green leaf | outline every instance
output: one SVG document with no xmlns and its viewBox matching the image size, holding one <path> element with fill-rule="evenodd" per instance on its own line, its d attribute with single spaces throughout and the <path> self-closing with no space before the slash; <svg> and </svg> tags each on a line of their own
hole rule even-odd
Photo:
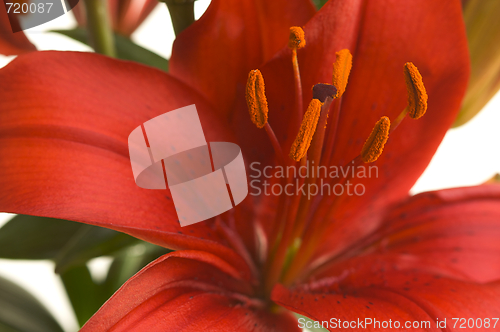
<svg viewBox="0 0 500 332">
<path fill-rule="evenodd" d="M 96 283 L 92 278 L 89 268 L 85 265 L 74 266 L 66 269 L 61 275 L 62 280 L 76 316 L 80 325 L 83 326 L 87 321 L 125 282 L 153 260 L 168 252 L 170 250 L 145 242 L 135 245 L 120 251 L 115 257 L 108 271 L 106 279 L 100 283 Z"/>
<path fill-rule="evenodd" d="M 457 127 L 466 123 L 479 113 L 500 89 L 500 43 L 498 42 L 500 38 L 500 21 L 497 16 L 500 11 L 500 1 L 474 0 L 469 0 L 464 2 L 463 14 L 465 23 L 471 63 L 471 73 L 465 97 L 462 102 L 461 109 L 452 127 Z"/>
<path fill-rule="evenodd" d="M 318 10 L 322 8 L 322 6 L 323 6 L 329 1 L 327 0 L 312 0 L 312 1 Z"/>
<path fill-rule="evenodd" d="M 110 267 L 107 277 L 103 286 L 103 293 L 107 294 L 110 296 L 125 282 L 152 261 L 163 255 L 168 253 L 170 250 L 145 242 L 144 242 L 134 246 L 130 247 L 122 251 L 120 255 L 117 255 Z"/>
<path fill-rule="evenodd" d="M 87 225 L 83 225 L 67 242 L 54 259 L 56 265 L 55 269 L 57 273 L 60 273 L 69 267 L 83 264 L 89 260 L 96 257 L 108 255 L 112 255 L 125 247 L 138 243 L 140 240 L 123 233 L 104 228 Z"/>
<path fill-rule="evenodd" d="M 65 220 L 23 215 L 18 215 L 5 224 L 0 230 L 0 258 L 37 260 L 38 259 L 49 259 L 56 262 L 56 271 L 60 272 L 69 266 L 81 265 L 93 258 L 105 255 L 111 255 L 128 246 L 136 244 L 141 241 L 126 234 L 108 229 Z"/>
<path fill-rule="evenodd" d="M 11 332 L 63 332 L 63 330 L 57 322 L 48 311 L 38 300 L 25 290 L 12 282 L 0 277 L 0 331 Z"/>
<path fill-rule="evenodd" d="M 19 332 L 19 330 L 14 329 L 9 326 L 5 325 L 1 322 L 0 323 L 0 331 L 5 332 Z"/>
<path fill-rule="evenodd" d="M 61 278 L 80 326 L 83 326 L 90 317 L 97 311 L 107 298 L 102 299 L 99 286 L 94 283 L 87 265 L 82 265 L 67 269 L 64 273 L 61 274 Z"/>
<path fill-rule="evenodd" d="M 78 232 L 82 225 L 79 223 L 56 219 L 24 215 L 17 215 L 0 228 L 0 258 L 17 259 L 29 259 L 33 260 L 40 259 L 51 259 L 55 257 L 60 249 L 67 243 L 68 239 Z"/>
<path fill-rule="evenodd" d="M 195 0 L 159 0 L 166 4 L 170 15 L 175 34 L 177 36 L 184 30 L 190 26 L 191 24 L 195 22 L 194 8 L 194 4 Z"/>
<path fill-rule="evenodd" d="M 115 33 L 114 38 L 117 55 L 118 59 L 133 61 L 161 69 L 161 70 L 168 71 L 168 60 L 136 44 L 128 38 Z M 61 34 L 88 45 L 87 31 L 81 27 L 69 30 L 54 30 L 50 31 Z"/>
</svg>

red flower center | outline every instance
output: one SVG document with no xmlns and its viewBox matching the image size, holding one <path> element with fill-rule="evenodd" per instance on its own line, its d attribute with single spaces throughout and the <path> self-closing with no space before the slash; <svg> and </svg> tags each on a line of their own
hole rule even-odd
<svg viewBox="0 0 500 332">
<path fill-rule="evenodd" d="M 303 114 L 301 77 L 297 57 L 297 49 L 306 46 L 303 29 L 294 26 L 290 30 L 289 46 L 292 50 L 292 64 L 294 72 L 297 122 L 298 132 L 289 152 L 290 161 L 285 158 L 280 144 L 268 122 L 268 105 L 265 93 L 264 78 L 259 70 L 253 70 L 249 73 L 246 92 L 247 104 L 252 122 L 259 128 L 264 128 L 274 149 L 278 166 L 284 169 L 291 167 L 306 167 L 308 176 L 302 178 L 300 184 L 308 188 L 315 184 L 321 176 L 321 166 L 325 169 L 331 164 L 331 159 L 341 107 L 341 99 L 346 89 L 349 75 L 352 65 L 352 55 L 346 48 L 336 53 L 337 57 L 333 67 L 332 84 L 318 84 L 313 87 L 313 98 Z M 308 268 L 308 264 L 330 221 L 326 216 L 340 205 L 348 194 L 346 190 L 340 195 L 318 195 L 312 198 L 308 195 L 279 195 L 274 225 L 270 237 L 268 255 L 262 276 L 263 296 L 267 298 L 276 283 L 281 283 L 287 286 L 303 281 L 314 274 L 314 269 Z M 405 63 L 404 73 L 408 94 L 408 105 L 392 124 L 386 115 L 376 123 L 358 156 L 342 167 L 356 169 L 365 163 L 373 163 L 380 157 L 390 134 L 406 116 L 417 119 L 424 115 L 427 107 L 427 96 L 420 73 L 412 63 Z M 341 178 L 328 179 L 330 186 L 341 185 L 348 185 L 355 172 L 349 172 Z M 279 184 L 282 188 L 291 185 L 292 177 L 282 177 Z M 327 122 L 330 112 L 332 122 L 327 133 Z"/>
</svg>

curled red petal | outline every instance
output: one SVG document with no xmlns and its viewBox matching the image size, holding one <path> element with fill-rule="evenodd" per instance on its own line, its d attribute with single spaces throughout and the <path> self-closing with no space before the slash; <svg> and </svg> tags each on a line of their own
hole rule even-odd
<svg viewBox="0 0 500 332">
<path fill-rule="evenodd" d="M 179 258 L 173 253 L 164 256 L 150 264 L 124 284 L 82 328 L 81 332 L 128 331 L 213 331 L 300 331 L 296 326 L 296 320 L 288 313 L 273 314 L 268 311 L 262 301 L 252 298 L 252 291 L 248 284 L 235 279 L 218 269 L 212 258 L 203 252 L 190 251 L 189 258 Z"/>
<path fill-rule="evenodd" d="M 481 282 L 486 282 L 500 279 L 500 265 L 491 262 L 500 262 L 500 244 L 497 240 L 500 236 L 500 185 L 486 185 L 475 187 L 458 188 L 420 194 L 403 203 L 389 214 L 381 230 L 374 235 L 373 239 L 380 238 L 380 247 L 374 247 L 374 250 L 406 254 L 447 265 L 461 272 L 473 280 Z"/>
<path fill-rule="evenodd" d="M 357 260 L 371 260 L 370 255 L 387 255 L 387 257 L 405 257 L 421 267 L 423 271 L 456 271 L 453 277 L 480 282 L 487 282 L 500 279 L 500 265 L 491 263 L 500 261 L 500 246 L 497 240 L 500 235 L 500 185 L 483 185 L 474 187 L 457 188 L 419 194 L 406 200 L 388 212 L 382 225 L 375 233 L 359 242 L 341 255 L 345 257 L 361 256 Z M 319 250 L 314 265 L 322 265 L 329 255 L 320 254 L 322 250 L 331 254 L 330 246 L 326 242 Z M 359 262 L 352 264 L 363 264 Z"/>
<path fill-rule="evenodd" d="M 13 32 L 6 9 L 5 4 L 0 4 L 0 54 L 5 55 L 16 55 L 34 51 L 36 51 L 36 47 L 30 42 L 22 31 L 15 33 Z"/>
<path fill-rule="evenodd" d="M 209 221 L 182 228 L 179 225 L 173 203 L 167 190 L 150 190 L 139 188 L 134 182 L 128 153 L 127 138 L 131 131 L 144 122 L 167 111 L 196 103 L 207 141 L 232 141 L 231 135 L 199 95 L 175 79 L 160 71 L 133 63 L 114 60 L 96 54 L 64 52 L 36 52 L 19 57 L 0 71 L 0 162 L 2 170 L 0 181 L 3 189 L 0 195 L 0 211 L 51 217 L 83 222 L 119 230 L 153 243 L 176 249 L 194 249 L 205 250 L 228 258 L 234 266 L 248 271 L 241 259 L 226 244 Z"/>
<path fill-rule="evenodd" d="M 112 10 L 112 15 L 113 29 L 119 33 L 126 36 L 130 36 L 140 25 L 155 8 L 158 4 L 158 1 L 154 0 L 134 0 L 120 1 L 112 0 L 108 2 Z"/>
<path fill-rule="evenodd" d="M 406 254 L 388 252 L 367 255 L 348 259 L 333 266 L 312 277 L 308 282 L 289 289 L 279 285 L 273 290 L 272 299 L 279 304 L 289 309 L 319 321 L 335 318 L 350 321 L 355 321 L 366 317 L 376 319 L 380 321 L 397 320 L 401 321 L 401 327 L 407 321 L 430 321 L 432 324 L 421 330 L 432 330 L 441 331 L 442 326 L 436 326 L 435 321 L 447 319 L 449 331 L 459 330 L 453 327 L 453 318 L 460 317 L 473 320 L 497 317 L 500 312 L 500 284 L 499 280 L 489 283 L 477 283 L 469 280 L 460 272 L 441 262 L 436 263 Z M 369 330 L 378 331 L 372 324 Z"/>
<path fill-rule="evenodd" d="M 431 321 L 432 319 L 422 308 L 404 297 L 387 291 L 373 290 L 366 294 L 362 291 L 358 292 L 355 296 L 338 293 L 314 293 L 301 290 L 290 291 L 281 285 L 276 285 L 271 296 L 274 301 L 288 309 L 317 321 L 321 327 L 331 331 L 380 331 L 382 326 L 373 325 L 374 321 L 385 322 L 391 321 L 394 327 L 397 321 L 403 327 L 406 322 L 423 321 Z M 411 331 L 442 331 L 434 326 L 427 328 L 416 328 Z M 298 321 L 304 325 L 305 321 Z"/>
</svg>

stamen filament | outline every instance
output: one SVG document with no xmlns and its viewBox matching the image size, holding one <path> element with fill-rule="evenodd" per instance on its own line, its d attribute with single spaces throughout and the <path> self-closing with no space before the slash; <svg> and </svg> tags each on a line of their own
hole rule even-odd
<svg viewBox="0 0 500 332">
<path fill-rule="evenodd" d="M 321 107 L 320 115 L 314 136 L 313 137 L 309 151 L 310 160 L 317 165 L 319 165 L 324 142 L 325 134 L 329 112 L 330 107 L 332 103 L 333 99 L 332 97 L 327 97 Z M 315 177 L 312 178 L 316 179 Z"/>
<path fill-rule="evenodd" d="M 270 293 L 275 284 L 277 283 L 282 273 L 282 269 L 286 256 L 292 233 L 293 229 L 293 222 L 296 216 L 301 196 L 297 195 L 292 198 L 286 195 L 289 199 L 288 202 L 291 202 L 290 209 L 283 221 L 281 236 L 278 237 L 274 246 L 275 250 L 271 250 L 270 254 L 265 266 L 264 273 L 265 278 L 264 281 L 264 288 L 266 293 Z M 303 182 L 303 179 L 301 179 L 300 186 Z"/>
<path fill-rule="evenodd" d="M 288 269 L 284 275 L 283 282 L 286 285 L 297 279 L 298 276 L 314 253 L 315 244 L 321 241 L 328 224 L 328 216 L 339 206 L 346 194 L 334 198 L 327 197 L 322 200 L 312 219 L 311 223 L 307 229 L 303 238 L 304 239 L 300 250 Z M 382 153 L 384 146 L 388 139 L 390 127 L 390 120 L 386 117 L 382 117 L 375 125 L 370 135 L 366 141 L 359 156 L 352 161 L 354 170 L 363 162 L 368 163 L 376 161 Z M 347 177 L 342 178 L 339 182 L 342 186 L 353 177 L 351 172 Z"/>
<path fill-rule="evenodd" d="M 395 120 L 391 122 L 391 125 L 389 133 L 390 134 L 395 130 L 404 119 L 408 113 L 408 107 L 406 107 L 398 116 Z"/>
<path fill-rule="evenodd" d="M 293 49 L 292 52 L 292 61 L 294 74 L 294 78 L 296 98 L 297 115 L 298 121 L 297 123 L 300 123 L 300 119 L 302 118 L 303 112 L 303 96 L 301 79 L 300 72 L 297 55 L 297 49 Z"/>
<path fill-rule="evenodd" d="M 266 122 L 264 126 L 264 128 L 272 145 L 279 163 L 282 167 L 286 167 L 286 162 L 282 150 L 281 146 L 275 135 L 273 130 L 268 122 Z"/>
<path fill-rule="evenodd" d="M 309 153 L 310 167 L 314 167 L 314 165 L 319 165 L 322 149 L 323 147 L 325 130 L 329 109 L 333 100 L 331 97 L 327 97 L 321 108 L 321 113 L 317 128 L 312 141 Z M 294 222 L 292 237 L 292 239 L 296 239 L 301 236 L 306 224 L 307 218 L 312 201 L 311 202 L 310 197 L 302 196 L 299 205 L 298 213 Z M 317 177 L 306 177 L 305 182 L 307 187 L 316 183 Z"/>
<path fill-rule="evenodd" d="M 284 285 L 288 286 L 297 279 L 300 274 L 304 269 L 309 260 L 315 252 L 316 246 L 324 235 L 327 227 L 332 221 L 328 217 L 340 204 L 346 195 L 341 196 L 333 196 L 326 197 L 327 199 L 322 200 L 320 205 L 316 210 L 302 238 L 303 240 L 300 248 L 289 267 L 284 273 L 282 280 Z M 348 164 L 355 168 L 362 164 L 361 156 L 357 156 Z M 342 178 L 337 183 L 343 186 L 348 181 L 352 179 L 352 174 L 350 174 L 346 177 Z"/>
<path fill-rule="evenodd" d="M 258 278 L 258 270 L 252 258 L 239 234 L 225 224 L 219 215 L 216 219 L 216 224 L 221 230 L 226 239 L 233 248 L 245 261 L 249 267 L 251 271 L 254 278 Z"/>
<path fill-rule="evenodd" d="M 337 131 L 341 108 L 342 98 L 336 98 L 333 102 L 333 109 L 331 117 L 331 122 L 328 128 L 327 135 L 327 141 L 324 150 L 324 154 L 321 160 L 321 164 L 327 166 L 331 164 L 331 159 L 333 154 L 333 150 L 336 138 Z"/>
<path fill-rule="evenodd" d="M 286 226 L 285 233 L 280 242 L 276 255 L 277 259 L 274 263 L 279 269 L 274 273 L 273 278 L 275 283 L 280 278 L 291 262 L 301 244 L 300 236 L 305 227 L 310 207 L 312 202 L 309 197 L 296 195 L 294 205 L 299 208 L 291 214 Z M 307 160 L 310 159 L 311 165 L 319 163 L 324 140 L 324 135 L 329 109 L 333 100 L 332 97 L 326 97 L 325 101 L 321 108 L 318 124 L 311 144 L 312 148 L 309 152 L 310 158 L 306 155 L 301 160 L 301 166 L 307 166 Z M 306 177 L 304 180 L 306 187 L 316 182 L 316 177 Z M 313 99 L 318 102 L 320 100 Z"/>
</svg>

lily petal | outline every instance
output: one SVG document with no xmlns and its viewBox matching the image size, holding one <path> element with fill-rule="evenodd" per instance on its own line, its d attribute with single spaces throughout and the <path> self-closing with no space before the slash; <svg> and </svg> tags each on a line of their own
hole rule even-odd
<svg viewBox="0 0 500 332">
<path fill-rule="evenodd" d="M 500 265 L 492 262 L 500 262 L 500 246 L 497 240 L 500 235 L 500 186 L 494 184 L 474 187 L 456 188 L 424 193 L 409 198 L 388 213 L 382 226 L 374 234 L 363 240 L 358 242 L 355 248 L 351 248 L 338 256 L 337 261 L 341 257 L 349 257 L 360 255 L 382 253 L 406 255 L 418 260 L 425 260 L 428 268 L 445 267 L 459 272 L 461 278 L 481 282 L 486 282 L 500 279 Z M 318 251 L 317 259 L 312 265 L 318 266 L 324 264 L 327 255 L 322 255 L 320 251 L 332 253 L 332 248 L 325 243 Z"/>
<path fill-rule="evenodd" d="M 306 0 L 242 0 L 238 1 L 218 0 L 213 0 L 204 15 L 197 21 L 179 35 L 174 43 L 170 65 L 170 73 L 177 78 L 195 88 L 211 102 L 217 112 L 226 116 L 230 116 L 238 87 L 244 89 L 248 72 L 271 58 L 279 49 L 287 44 L 290 26 L 303 25 L 311 18 L 315 11 L 314 7 L 310 1 Z"/>
<path fill-rule="evenodd" d="M 293 317 L 288 313 L 272 314 L 263 308 L 258 308 L 262 303 L 251 298 L 252 291 L 249 285 L 233 278 L 220 270 L 211 257 L 202 252 L 191 251 L 188 258 L 175 257 L 174 253 L 165 255 L 150 264 L 124 284 L 82 328 L 81 332 L 128 331 L 232 331 L 300 331 Z"/>
<path fill-rule="evenodd" d="M 66 52 L 35 52 L 20 56 L 0 71 L 0 152 L 1 182 L 0 211 L 73 220 L 110 228 L 124 232 L 150 242 L 174 249 L 187 248 L 205 250 L 226 257 L 236 266 L 245 270 L 240 258 L 226 246 L 208 221 L 182 228 L 178 223 L 173 203 L 167 190 L 146 190 L 137 186 L 132 175 L 127 145 L 129 133 L 144 122 L 168 111 L 195 103 L 208 141 L 234 141 L 222 122 L 218 121 L 202 97 L 175 79 L 158 70 L 129 62 L 119 61 L 94 54 Z"/>
<path fill-rule="evenodd" d="M 15 33 L 13 33 L 7 13 L 5 5 L 0 5 L 0 54 L 5 55 L 16 55 L 25 53 L 33 51 L 36 51 L 36 47 L 30 42 L 22 31 Z"/>
<path fill-rule="evenodd" d="M 299 289 L 292 291 L 286 289 L 280 285 L 274 288 L 272 296 L 273 300 L 287 308 L 318 321 L 330 321 L 331 317 L 347 321 L 358 321 L 358 319 L 371 318 L 380 321 L 400 321 L 401 327 L 405 329 L 406 322 L 419 322 L 419 327 L 411 330 L 420 331 L 442 331 L 435 323 L 447 319 L 447 331 L 460 331 L 460 325 L 452 318 L 460 317 L 473 320 L 489 318 L 490 323 L 495 324 L 492 319 L 500 314 L 499 298 L 500 294 L 500 282 L 485 284 L 470 283 L 431 275 L 408 272 L 382 271 L 371 269 L 366 269 L 367 274 L 360 274 L 355 277 L 359 284 L 340 283 L 322 295 L 326 290 L 319 291 Z M 381 327 L 364 325 L 368 331 L 380 331 Z M 356 325 L 344 330 L 359 331 L 360 327 Z M 422 322 L 431 322 L 422 328 Z M 329 331 L 335 331 L 339 329 L 330 327 Z M 373 274 L 379 283 L 374 283 Z"/>
<path fill-rule="evenodd" d="M 419 194 L 410 198 L 389 213 L 382 227 L 370 237 L 362 241 L 338 258 L 337 261 L 347 260 L 344 267 L 334 267 L 331 262 L 332 270 L 326 268 L 319 277 L 339 273 L 340 269 L 348 269 L 356 265 L 363 265 L 381 255 L 391 260 L 396 257 L 402 257 L 413 262 L 414 267 L 418 266 L 423 271 L 445 273 L 455 278 L 479 282 L 488 282 L 500 279 L 500 245 L 497 240 L 500 235 L 500 185 L 483 185 L 478 187 L 457 188 Z M 354 262 L 349 262 L 349 257 L 357 257 Z"/>
<path fill-rule="evenodd" d="M 500 279 L 500 244 L 497 240 L 500 236 L 500 185 L 485 185 L 476 187 L 460 188 L 424 193 L 411 198 L 396 209 L 392 211 L 384 223 L 384 227 L 372 238 L 379 238 L 378 244 L 372 248 L 376 251 L 387 251 L 420 257 L 435 262 L 448 265 L 454 269 L 460 271 L 472 280 L 480 282 L 487 282 Z"/>
<path fill-rule="evenodd" d="M 432 319 L 422 308 L 404 297 L 387 291 L 371 291 L 369 295 L 361 291 L 354 296 L 329 292 L 324 294 L 308 292 L 301 290 L 291 291 L 278 284 L 273 290 L 272 297 L 274 301 L 290 310 L 317 321 L 321 327 L 333 331 L 358 331 L 362 330 L 371 331 L 380 331 L 383 327 L 369 325 L 365 323 L 370 320 L 385 321 L 391 320 L 393 325 L 397 320 L 402 327 L 408 321 L 431 321 Z M 412 329 L 412 331 L 441 331 L 436 327 L 428 329 Z M 363 325 L 358 325 L 360 321 Z"/>
<path fill-rule="evenodd" d="M 154 0 L 126 1 L 111 0 L 117 4 L 110 4 L 111 7 L 117 6 L 117 11 L 115 15 L 116 21 L 113 21 L 114 26 L 114 30 L 126 36 L 129 36 L 136 30 L 155 8 L 159 2 Z"/>
</svg>

